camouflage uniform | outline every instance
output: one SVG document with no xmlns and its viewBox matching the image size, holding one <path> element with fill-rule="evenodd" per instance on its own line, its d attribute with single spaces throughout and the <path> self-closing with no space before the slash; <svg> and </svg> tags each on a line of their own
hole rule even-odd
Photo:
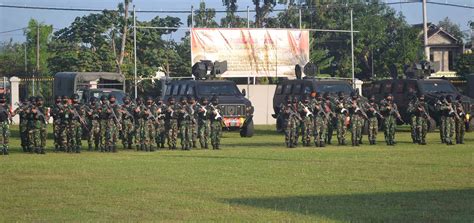
<svg viewBox="0 0 474 223">
<path fill-rule="evenodd" d="M 360 139 L 362 135 L 362 129 L 364 124 L 364 120 L 367 118 L 364 109 L 359 100 L 359 96 L 354 93 L 352 94 L 351 95 L 352 99 L 347 105 L 346 109 L 348 109 L 350 114 L 351 137 L 352 145 L 353 146 L 359 146 L 360 142 Z"/>
<path fill-rule="evenodd" d="M 191 129 L 191 134 L 192 148 L 197 148 L 196 143 L 197 145 L 198 126 L 198 121 L 197 123 L 198 115 L 196 111 L 197 111 L 198 107 L 196 103 L 196 100 L 192 97 L 190 97 L 188 101 L 188 105 L 189 103 L 192 109 L 193 113 L 193 114 L 191 117 L 190 127 Z"/>
<path fill-rule="evenodd" d="M 287 97 L 287 105 L 281 105 L 280 107 L 281 109 L 279 113 L 283 118 L 283 126 L 285 134 L 285 141 L 286 145 L 288 148 L 292 148 L 296 147 L 297 141 L 297 127 L 301 118 L 294 107 L 291 102 L 291 97 Z"/>
<path fill-rule="evenodd" d="M 99 116 L 97 98 L 91 98 L 91 102 L 87 107 L 86 115 L 88 124 L 89 131 L 87 135 L 88 146 L 88 150 L 92 152 L 93 148 L 92 146 L 94 143 L 94 150 L 98 152 L 100 145 L 100 120 Z"/>
<path fill-rule="evenodd" d="M 409 115 L 410 126 L 412 142 L 415 143 L 419 143 L 419 141 L 417 139 L 417 128 L 416 130 L 417 122 L 416 109 L 416 105 L 418 101 L 416 97 L 414 97 L 409 103 L 408 105 L 407 112 L 410 116 Z"/>
<path fill-rule="evenodd" d="M 426 143 L 426 137 L 428 130 L 428 121 L 430 117 L 428 112 L 429 110 L 428 105 L 424 100 L 424 96 L 420 96 L 420 98 L 411 106 L 414 108 L 411 108 L 407 109 L 413 111 L 416 120 L 415 124 L 415 142 L 420 143 L 418 144 L 425 145 Z"/>
<path fill-rule="evenodd" d="M 53 131 L 54 145 L 55 149 L 54 150 L 55 152 L 59 151 L 60 145 L 60 123 L 61 123 L 59 111 L 61 110 L 62 103 L 61 102 L 61 97 L 59 96 L 58 95 L 55 99 L 55 103 L 51 109 L 50 114 L 50 115 L 53 119 Z"/>
<path fill-rule="evenodd" d="M 156 114 L 156 110 L 157 110 L 154 104 L 153 103 L 153 99 L 151 98 L 147 98 L 146 104 L 144 106 L 142 110 L 144 123 L 143 124 L 142 141 L 144 146 L 144 150 L 147 151 L 153 151 L 155 150 L 153 144 L 155 143 L 155 139 L 156 131 L 155 133 Z"/>
<path fill-rule="evenodd" d="M 375 103 L 375 99 L 373 96 L 370 101 L 366 104 L 366 108 L 365 108 L 367 112 L 369 127 L 368 136 L 369 144 L 371 145 L 375 145 L 376 143 L 376 139 L 378 132 L 378 118 L 380 117 L 379 108 L 377 104 Z"/>
<path fill-rule="evenodd" d="M 58 138 L 59 148 L 60 151 L 66 151 L 68 146 L 67 147 L 68 142 L 67 137 L 67 129 L 70 117 L 68 109 L 69 109 L 69 100 L 67 96 L 63 96 L 62 99 L 62 104 L 58 111 L 60 119 L 59 126 L 59 134 Z"/>
<path fill-rule="evenodd" d="M 464 144 L 464 137 L 466 129 L 466 124 L 464 124 L 468 121 L 466 118 L 466 114 L 464 110 L 460 96 L 459 95 L 456 99 L 456 101 L 454 104 L 456 110 L 457 116 L 458 117 L 460 117 L 455 120 L 456 121 L 455 125 L 456 135 L 456 143 L 459 144 Z"/>
<path fill-rule="evenodd" d="M 29 105 L 27 101 L 17 107 L 13 113 L 14 115 L 18 114 L 19 116 L 19 129 L 20 135 L 21 145 L 23 152 L 29 152 L 28 149 L 28 137 L 27 118 L 28 109 Z"/>
<path fill-rule="evenodd" d="M 164 117 L 165 119 L 165 115 L 164 111 L 166 110 L 166 106 L 164 105 L 162 101 L 158 101 L 156 113 L 156 117 L 157 119 L 155 123 L 155 128 L 156 132 L 155 139 L 157 146 L 157 147 L 164 148 L 166 147 L 164 145 L 166 141 L 166 135 L 165 122 Z"/>
<path fill-rule="evenodd" d="M 181 108 L 181 106 L 177 104 L 175 104 L 175 101 L 173 97 L 168 98 L 168 104 L 167 109 L 165 112 L 165 125 L 167 138 L 169 149 L 175 150 L 177 145 L 178 127 L 178 112 Z"/>
<path fill-rule="evenodd" d="M 314 137 L 314 142 L 316 147 L 323 147 L 325 146 L 325 142 L 327 123 L 327 119 L 321 95 L 318 92 L 317 97 L 317 99 L 312 102 L 312 106 L 314 110 L 314 129 L 313 133 Z"/>
<path fill-rule="evenodd" d="M 397 115 L 396 104 L 392 102 L 394 101 L 390 98 L 390 100 L 386 99 L 383 99 L 380 103 L 380 109 L 381 113 L 384 117 L 384 130 L 385 140 L 388 146 L 389 145 L 395 145 L 395 139 L 396 123 Z M 392 97 L 391 94 L 390 97 Z"/>
<path fill-rule="evenodd" d="M 446 98 L 446 99 L 442 105 L 441 106 L 441 110 L 445 119 L 444 137 L 446 145 L 453 145 L 453 143 L 452 139 L 454 135 L 455 129 L 455 123 L 456 111 L 452 103 L 452 99 L 450 95 L 449 94 Z"/>
<path fill-rule="evenodd" d="M 116 144 L 119 131 L 121 128 L 120 124 L 120 119 L 119 106 L 115 102 L 115 96 L 109 94 L 109 101 L 104 101 L 100 108 L 101 112 L 101 147 L 102 145 L 101 151 L 113 152 L 117 152 Z"/>
<path fill-rule="evenodd" d="M 313 119 L 314 119 L 312 111 L 312 105 L 306 97 L 303 97 L 302 101 L 304 101 L 298 104 L 298 111 L 300 115 L 301 118 L 302 116 L 301 128 L 302 142 L 303 146 L 310 146 L 311 142 L 311 135 L 313 134 L 313 130 L 314 126 Z"/>
<path fill-rule="evenodd" d="M 143 99 L 139 97 L 137 98 L 136 99 L 136 104 L 132 114 L 133 114 L 135 122 L 134 125 L 134 140 L 136 148 L 137 151 L 142 150 L 144 149 L 144 145 L 142 141 L 142 137 L 144 133 L 144 124 L 145 120 L 143 118 L 142 113 L 143 103 Z"/>
<path fill-rule="evenodd" d="M 209 137 L 210 131 L 210 122 L 209 118 L 210 114 L 210 105 L 209 107 L 207 98 L 201 98 L 201 103 L 196 110 L 198 112 L 196 112 L 198 116 L 198 135 L 201 148 L 209 149 L 208 148 Z"/>
<path fill-rule="evenodd" d="M 68 152 L 73 152 L 80 153 L 82 145 L 82 126 L 85 122 L 83 118 L 85 113 L 84 110 L 83 105 L 79 103 L 79 96 L 75 95 L 77 96 L 73 96 L 73 103 L 69 107 L 69 118 L 67 130 L 68 146 Z"/>
<path fill-rule="evenodd" d="M 348 111 L 345 107 L 344 95 L 340 91 L 339 96 L 339 97 L 336 101 L 335 110 L 337 122 L 336 121 L 338 144 L 341 145 L 345 145 L 345 137 L 347 129 L 347 123 L 348 115 L 349 115 Z"/>
<path fill-rule="evenodd" d="M 436 102 L 434 107 L 440 118 L 439 119 L 438 127 L 439 126 L 440 137 L 441 143 L 445 143 L 446 142 L 445 139 L 446 117 L 444 113 L 441 108 L 444 103 L 445 100 L 443 96 L 440 96 L 440 97 Z"/>
<path fill-rule="evenodd" d="M 191 125 L 191 120 L 193 115 L 190 110 L 191 107 L 187 104 L 186 99 L 182 98 L 184 99 L 181 99 L 181 108 L 178 112 L 179 116 L 178 117 L 178 123 L 180 135 L 181 144 L 182 150 L 190 150 L 192 141 L 191 136 L 192 132 Z"/>
<path fill-rule="evenodd" d="M 33 145 L 34 151 L 39 154 L 45 154 L 46 136 L 47 138 L 46 122 L 49 118 L 44 114 L 47 114 L 47 110 L 43 105 L 43 99 L 39 97 L 37 99 L 37 104 L 31 108 L 30 112 L 30 120 L 31 118 L 30 127 L 30 141 Z"/>
<path fill-rule="evenodd" d="M 122 124 L 121 122 L 122 129 L 121 134 L 122 144 L 124 149 L 132 149 L 133 139 L 134 134 L 135 136 L 134 123 L 135 123 L 133 114 L 134 106 L 134 105 L 130 103 L 130 98 L 127 96 L 122 99 L 124 103 L 121 107 L 122 119 Z"/>
<path fill-rule="evenodd" d="M 1 154 L 4 155 L 8 155 L 9 153 L 9 146 L 8 148 L 10 132 L 9 127 L 9 121 L 11 118 L 11 113 L 8 104 L 6 104 L 6 99 L 5 95 L 2 94 L 0 97 L 0 143 L 2 144 L 2 148 Z"/>
<path fill-rule="evenodd" d="M 330 145 L 331 143 L 332 138 L 334 129 L 336 128 L 337 123 L 337 119 L 334 112 L 334 104 L 330 97 L 330 96 L 327 92 L 324 94 L 323 107 L 324 109 L 326 114 L 328 114 L 327 127 L 326 135 L 324 139 L 325 139 L 325 143 Z"/>
<path fill-rule="evenodd" d="M 213 97 L 211 101 L 210 120 L 210 132 L 211 144 L 214 150 L 215 149 L 220 149 L 220 140 L 222 133 L 222 117 L 218 117 L 221 115 L 219 108 L 218 110 L 218 101 L 217 97 Z"/>
</svg>

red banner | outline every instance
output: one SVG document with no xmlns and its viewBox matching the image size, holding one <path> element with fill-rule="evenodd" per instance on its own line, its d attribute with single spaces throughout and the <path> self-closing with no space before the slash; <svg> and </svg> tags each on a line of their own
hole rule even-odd
<svg viewBox="0 0 474 223">
<path fill-rule="evenodd" d="M 227 72 L 223 73 L 221 77 L 246 77 L 250 76 L 265 77 L 294 77 L 294 68 L 296 64 L 305 65 L 309 60 L 309 32 L 306 30 L 282 29 L 275 29 L 217 28 L 193 28 L 191 31 L 191 43 L 192 65 L 201 60 L 222 61 L 226 60 L 228 67 Z"/>
</svg>

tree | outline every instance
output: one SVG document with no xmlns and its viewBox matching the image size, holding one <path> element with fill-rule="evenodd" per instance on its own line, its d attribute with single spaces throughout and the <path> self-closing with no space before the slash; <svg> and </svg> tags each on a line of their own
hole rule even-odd
<svg viewBox="0 0 474 223">
<path fill-rule="evenodd" d="M 467 38 L 467 37 L 461 30 L 458 24 L 453 23 L 448 17 L 445 17 L 443 20 L 439 21 L 438 26 L 442 28 L 447 32 L 455 37 L 461 43 L 463 43 L 465 38 Z"/>
<path fill-rule="evenodd" d="M 455 69 L 458 75 L 464 78 L 466 78 L 466 76 L 470 74 L 474 74 L 474 53 L 472 52 L 468 53 L 465 53 L 460 56 L 457 61 L 455 65 Z"/>
<path fill-rule="evenodd" d="M 247 25 L 246 21 L 247 19 L 242 18 L 237 15 L 234 15 L 238 8 L 237 1 L 238 0 L 222 0 L 223 5 L 226 6 L 226 16 L 221 19 L 221 27 L 228 27 L 232 28 L 239 27 L 246 27 Z"/>
<path fill-rule="evenodd" d="M 188 16 L 187 24 L 189 26 L 193 25 L 193 27 L 203 27 L 214 28 L 219 26 L 215 20 L 216 13 L 214 8 L 206 8 L 206 3 L 203 1 L 201 1 L 197 13 L 194 14 L 194 24 L 190 24 L 192 23 L 191 19 L 192 21 L 191 15 Z"/>
<path fill-rule="evenodd" d="M 47 46 L 50 41 L 52 32 L 52 26 L 41 23 L 31 18 L 25 31 L 27 48 L 28 71 L 33 71 L 38 74 L 48 74 L 49 72 L 48 65 L 47 61 L 50 55 L 49 51 Z M 37 48 L 39 48 L 39 63 L 37 67 Z M 39 69 L 36 68 L 39 67 Z"/>
<path fill-rule="evenodd" d="M 25 71 L 24 62 L 24 58 L 25 54 L 24 49 L 24 44 L 15 43 L 11 40 L 8 42 L 4 42 L 0 44 L 0 76 L 6 77 L 17 76 L 21 76 L 26 75 Z"/>
<path fill-rule="evenodd" d="M 267 22 L 267 19 L 270 13 L 271 13 L 278 2 L 277 0 L 252 0 L 253 3 L 255 7 L 255 13 L 256 11 L 255 20 L 255 26 L 258 28 L 264 28 Z"/>
</svg>

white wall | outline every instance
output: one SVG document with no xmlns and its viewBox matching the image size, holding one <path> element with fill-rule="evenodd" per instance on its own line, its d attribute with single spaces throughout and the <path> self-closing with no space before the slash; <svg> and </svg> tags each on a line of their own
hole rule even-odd
<svg viewBox="0 0 474 223">
<path fill-rule="evenodd" d="M 254 124 L 261 125 L 275 124 L 276 120 L 271 116 L 274 112 L 273 107 L 273 96 L 275 91 L 276 85 L 238 85 L 239 90 L 246 89 L 247 93 L 247 97 L 252 103 L 255 109 L 254 114 L 254 119 L 253 117 Z"/>
</svg>

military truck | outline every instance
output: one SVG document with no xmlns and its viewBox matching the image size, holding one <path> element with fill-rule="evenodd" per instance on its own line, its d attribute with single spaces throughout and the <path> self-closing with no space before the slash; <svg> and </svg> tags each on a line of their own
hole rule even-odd
<svg viewBox="0 0 474 223">
<path fill-rule="evenodd" d="M 320 78 L 312 77 L 308 76 L 300 79 L 284 80 L 279 83 L 276 88 L 273 99 L 273 106 L 275 114 L 272 116 L 277 119 L 276 124 L 277 131 L 282 131 L 282 118 L 278 115 L 280 111 L 280 105 L 285 102 L 286 96 L 290 95 L 295 96 L 301 99 L 303 95 L 307 96 L 313 91 L 323 94 L 327 92 L 333 97 L 337 97 L 337 92 L 343 92 L 346 97 L 349 98 L 351 93 L 356 90 L 350 85 L 348 81 L 343 79 L 329 78 Z M 366 97 L 361 100 L 367 101 Z"/>
<path fill-rule="evenodd" d="M 74 94 L 78 94 L 82 102 L 86 103 L 93 96 L 99 98 L 103 95 L 107 96 L 113 94 L 117 99 L 117 103 L 122 103 L 122 99 L 125 95 L 125 79 L 124 75 L 118 73 L 100 72 L 59 72 L 54 75 L 54 81 L 53 92 L 54 96 L 66 96 L 70 97 Z"/>
<path fill-rule="evenodd" d="M 429 106 L 429 113 L 432 118 L 429 123 L 430 130 L 434 130 L 436 126 L 440 121 L 440 118 L 438 114 L 435 110 L 434 106 L 439 97 L 450 95 L 454 98 L 460 94 L 462 97 L 462 102 L 464 110 L 469 118 L 468 129 L 472 131 L 474 124 L 474 119 L 470 116 L 474 111 L 474 100 L 466 96 L 462 96 L 452 84 L 448 80 L 438 79 L 427 79 L 409 78 L 407 79 L 395 79 L 379 80 L 363 86 L 363 95 L 367 96 L 371 95 L 375 95 L 376 99 L 379 100 L 383 99 L 387 93 L 392 93 L 394 97 L 394 101 L 397 105 L 403 120 L 407 123 L 409 123 L 409 115 L 407 112 L 408 105 L 411 99 L 420 93 L 425 94 L 425 99 Z"/>
<path fill-rule="evenodd" d="M 182 97 L 192 96 L 197 100 L 203 97 L 207 97 L 209 100 L 215 96 L 219 99 L 219 108 L 223 117 L 223 121 L 226 129 L 233 130 L 239 129 L 241 137 L 252 137 L 254 133 L 253 114 L 253 107 L 250 101 L 245 97 L 245 93 L 241 93 L 236 86 L 235 82 L 226 80 L 194 80 L 193 78 L 186 79 L 162 79 L 162 99 L 166 102 L 170 97 L 174 97 L 177 101 Z"/>
</svg>

